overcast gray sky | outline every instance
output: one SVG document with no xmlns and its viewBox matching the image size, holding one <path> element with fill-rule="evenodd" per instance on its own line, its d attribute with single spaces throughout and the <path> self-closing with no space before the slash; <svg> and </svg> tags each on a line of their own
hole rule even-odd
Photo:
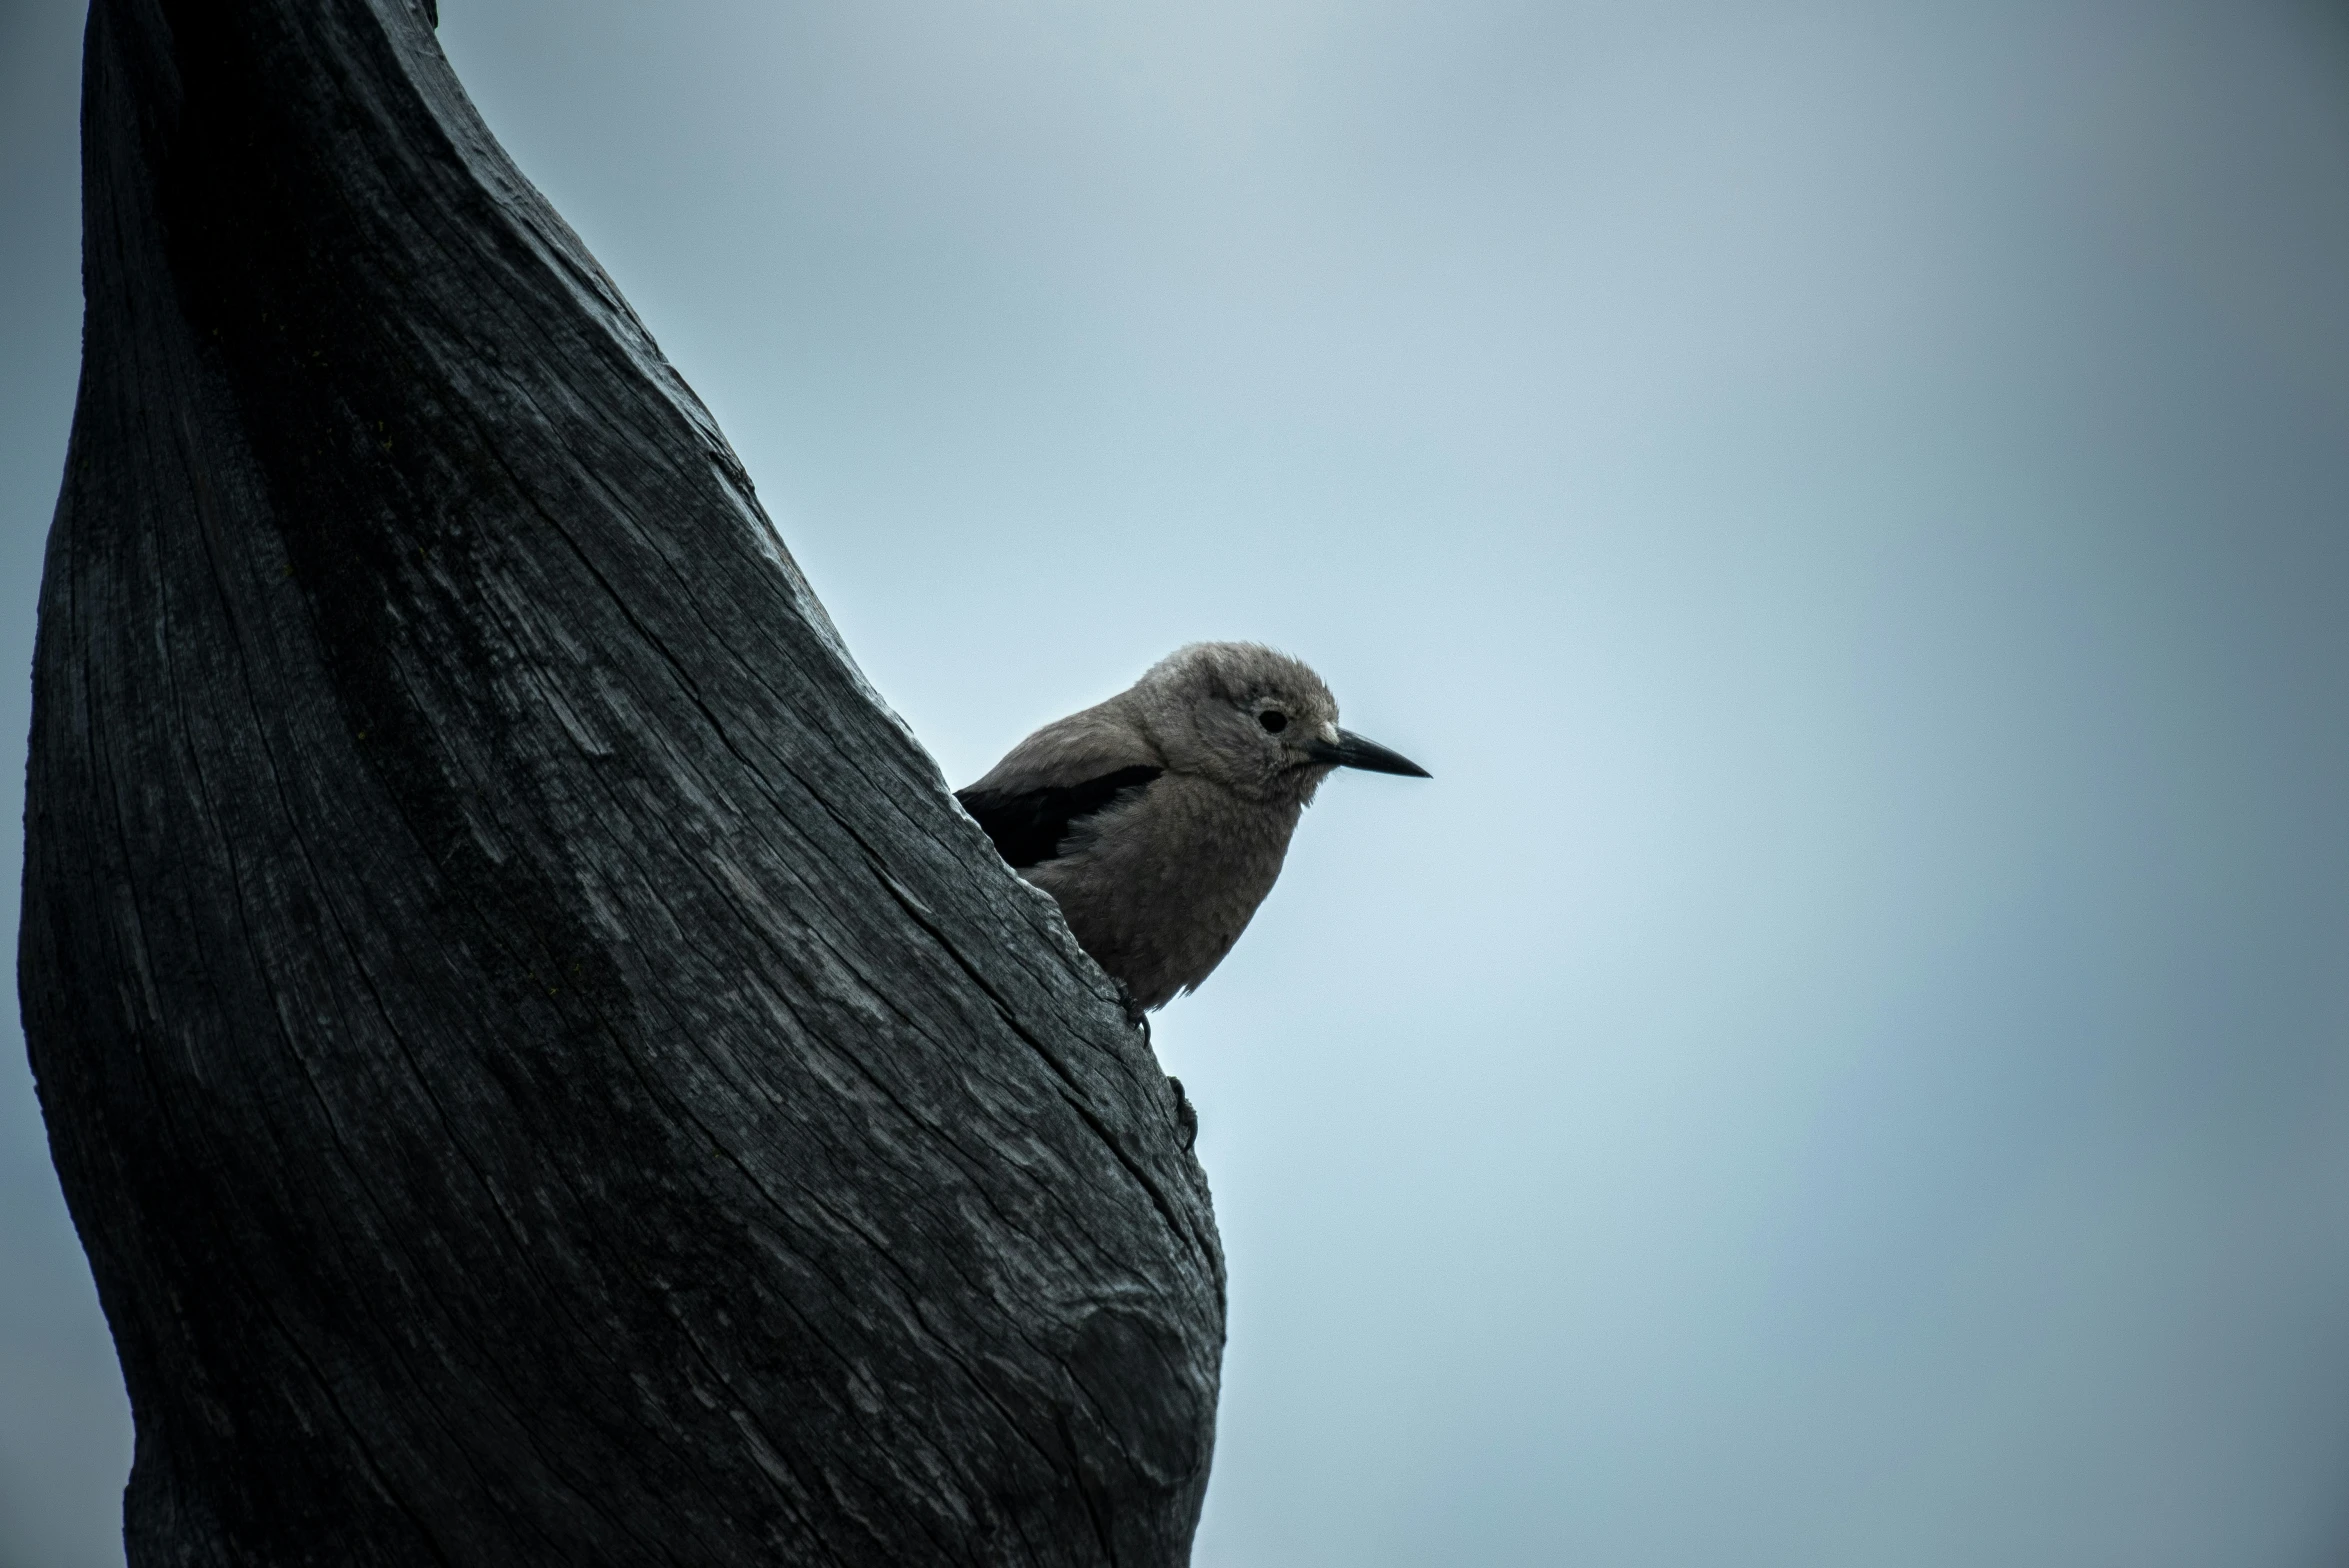
<svg viewBox="0 0 2349 1568">
<path fill-rule="evenodd" d="M 960 784 L 1036 723 L 1107 694 L 1185 639 L 1262 638 L 1314 661 L 1358 728 L 1430 765 L 1434 783 L 1341 776 L 1309 815 L 1279 889 L 1208 988 L 1159 1016 L 1159 1051 L 1192 1088 L 1231 1263 L 1231 1335 L 1203 1567 L 1609 1564 L 1674 1568 L 2315 1568 L 2349 1561 L 2349 140 L 2349 36 L 2332 10 L 2279 4 L 1568 5 L 1466 0 L 856 0 L 442 0 L 442 40 L 493 128 L 600 256 L 728 433 L 860 662 Z M 129 1420 L 14 1040 L 0 1054 L 0 1565 L 111 1563 Z M 77 353 L 74 3 L 0 0 L 0 666 L 0 736 L 19 747 L 39 553 L 62 462 Z"/>
</svg>

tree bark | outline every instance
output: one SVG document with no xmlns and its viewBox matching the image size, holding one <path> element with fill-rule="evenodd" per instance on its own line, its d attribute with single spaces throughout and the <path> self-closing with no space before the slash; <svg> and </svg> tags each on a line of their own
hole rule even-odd
<svg viewBox="0 0 2349 1568">
<path fill-rule="evenodd" d="M 1222 1265 L 1203 1176 L 1183 1145 L 1168 1082 L 1048 900 L 1012 877 L 851 663 L 716 429 L 582 246 L 492 141 L 410 0 L 95 0 L 85 49 L 85 362 L 65 481 L 48 548 L 36 658 L 19 994 L 55 1159 L 118 1343 L 138 1430 L 124 1526 L 131 1564 L 1181 1563 L 1208 1476 L 1222 1334 Z"/>
</svg>

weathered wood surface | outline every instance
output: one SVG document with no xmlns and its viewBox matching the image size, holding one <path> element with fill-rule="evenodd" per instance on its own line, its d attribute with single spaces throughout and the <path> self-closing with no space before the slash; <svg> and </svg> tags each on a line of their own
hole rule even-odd
<svg viewBox="0 0 2349 1568">
<path fill-rule="evenodd" d="M 125 1524 L 132 1564 L 1182 1563 L 1207 1479 L 1222 1332 L 1221 1266 L 1204 1179 L 1179 1140 L 1169 1086 L 1046 900 L 1017 882 L 854 670 L 714 427 L 581 245 L 495 146 L 405 0 L 96 0 L 85 54 L 86 346 L 80 402 L 43 585 L 29 785 L 20 996 L 57 1164 L 118 1342 L 139 1431 Z"/>
</svg>

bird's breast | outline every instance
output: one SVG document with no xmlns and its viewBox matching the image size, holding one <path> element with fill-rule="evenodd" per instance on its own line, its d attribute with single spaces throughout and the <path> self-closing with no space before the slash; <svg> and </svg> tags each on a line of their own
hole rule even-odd
<svg viewBox="0 0 2349 1568">
<path fill-rule="evenodd" d="M 1088 823 L 1060 857 L 1027 873 L 1058 900 L 1080 944 L 1112 974 L 1124 980 L 1142 1006 L 1156 1006 L 1205 978 L 1227 953 L 1276 881 L 1302 808 L 1294 804 L 1249 802 L 1210 780 L 1170 773 Z"/>
</svg>

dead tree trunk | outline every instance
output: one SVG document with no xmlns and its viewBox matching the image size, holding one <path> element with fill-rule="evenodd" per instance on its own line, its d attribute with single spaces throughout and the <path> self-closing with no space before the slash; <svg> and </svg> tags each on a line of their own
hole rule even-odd
<svg viewBox="0 0 2349 1568">
<path fill-rule="evenodd" d="M 56 1160 L 119 1346 L 139 1431 L 125 1524 L 132 1564 L 1172 1564 L 1185 1561 L 1208 1470 L 1222 1331 L 1221 1265 L 1203 1178 L 1181 1144 L 1168 1085 L 1046 900 L 1011 877 L 850 663 L 713 425 L 584 249 L 493 143 L 408 0 L 96 0 L 89 23 L 84 104 L 87 328 L 80 402 L 42 590 L 28 802 L 20 998 Z"/>
</svg>

